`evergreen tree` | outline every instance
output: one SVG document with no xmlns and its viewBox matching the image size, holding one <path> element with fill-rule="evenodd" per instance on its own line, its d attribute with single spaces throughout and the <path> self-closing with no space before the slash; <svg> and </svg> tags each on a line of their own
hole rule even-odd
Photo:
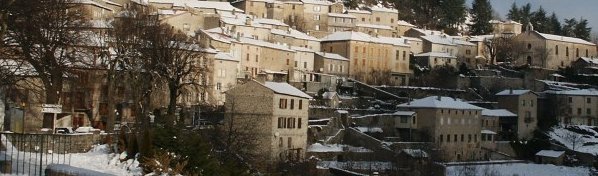
<svg viewBox="0 0 598 176">
<path fill-rule="evenodd" d="M 465 0 L 443 0 L 445 1 L 441 1 L 440 7 L 442 7 L 441 10 L 442 13 L 440 19 L 440 27 L 447 29 L 456 29 L 458 25 L 463 23 L 465 20 L 466 10 L 467 10 L 465 6 Z"/>
<path fill-rule="evenodd" d="M 520 8 L 519 13 L 520 20 L 519 22 L 525 26 L 529 24 L 532 16 L 531 8 L 531 4 L 529 3 L 527 3 L 527 4 Z"/>
<path fill-rule="evenodd" d="M 575 28 L 577 27 L 577 23 L 578 23 L 576 19 L 572 18 L 570 19 L 565 19 L 564 21 L 565 23 L 562 28 L 562 32 L 561 35 L 572 37 L 575 37 Z"/>
<path fill-rule="evenodd" d="M 508 13 L 507 15 L 507 19 L 515 21 L 521 22 L 520 10 L 519 9 L 515 2 L 514 2 L 511 7 L 511 8 Z"/>
<path fill-rule="evenodd" d="M 534 30 L 544 33 L 549 33 L 551 26 L 549 20 L 546 16 L 546 11 L 540 6 L 538 10 L 533 13 L 531 17 L 531 21 L 534 26 Z"/>
<path fill-rule="evenodd" d="M 588 21 L 585 19 L 581 18 L 575 26 L 573 32 L 575 35 L 575 37 L 588 41 L 590 40 L 591 28 L 592 27 L 588 27 Z"/>
<path fill-rule="evenodd" d="M 492 32 L 492 27 L 489 21 L 492 20 L 492 7 L 488 0 L 474 0 L 472 4 L 471 14 L 473 18 L 472 22 L 474 23 L 471 26 L 470 31 L 472 35 L 479 35 L 488 34 Z"/>
<path fill-rule="evenodd" d="M 553 12 L 549 19 L 551 28 L 549 33 L 557 35 L 562 35 L 561 23 L 559 22 L 558 18 L 554 12 Z"/>
</svg>

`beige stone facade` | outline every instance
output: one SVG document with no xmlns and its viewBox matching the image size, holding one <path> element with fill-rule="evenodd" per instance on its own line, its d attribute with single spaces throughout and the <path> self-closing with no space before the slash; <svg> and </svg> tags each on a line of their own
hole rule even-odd
<svg viewBox="0 0 598 176">
<path fill-rule="evenodd" d="M 349 60 L 337 54 L 331 53 L 329 53 L 319 52 L 315 54 L 314 61 L 314 71 L 318 73 L 322 73 L 327 74 L 334 75 L 342 77 L 347 77 L 349 72 Z"/>
<path fill-rule="evenodd" d="M 596 45 L 581 39 L 547 34 L 540 33 L 536 31 L 527 31 L 518 35 L 513 38 L 516 50 L 514 51 L 515 63 L 517 65 L 530 65 L 544 68 L 553 69 L 564 68 L 570 66 L 578 57 L 588 57 L 597 56 Z"/>
<path fill-rule="evenodd" d="M 231 124 L 232 128 L 238 131 L 243 131 L 255 136 L 260 136 L 254 146 L 247 146 L 247 148 L 251 148 L 253 153 L 258 155 L 257 162 L 252 164 L 264 169 L 274 169 L 275 164 L 279 162 L 290 161 L 301 161 L 305 159 L 305 152 L 307 144 L 308 101 L 312 98 L 286 83 L 276 83 L 270 82 L 260 83 L 256 81 L 250 81 L 246 83 L 235 87 L 226 92 L 226 102 L 225 106 L 226 112 L 224 124 Z"/>
<path fill-rule="evenodd" d="M 401 38 L 373 37 L 360 32 L 337 32 L 322 38 L 322 51 L 338 54 L 348 59 L 349 59 L 349 76 L 362 81 L 367 81 L 372 78 L 368 74 L 374 71 L 388 71 L 397 77 L 407 77 L 411 73 L 409 69 L 409 58 L 410 48 L 406 39 Z M 408 80 L 405 78 L 399 78 L 402 79 Z M 406 82 L 401 83 L 406 85 Z"/>
<path fill-rule="evenodd" d="M 598 91 L 590 89 L 583 89 L 581 90 L 555 91 L 548 91 L 547 95 L 551 103 L 549 107 L 554 113 L 553 115 L 555 116 L 561 125 L 583 125 L 594 126 L 598 125 Z"/>
<path fill-rule="evenodd" d="M 517 122 L 517 134 L 518 138 L 523 139 L 531 139 L 533 135 L 533 131 L 536 129 L 538 121 L 538 116 L 537 112 L 538 106 L 538 101 L 537 103 L 538 96 L 533 92 L 529 90 L 505 90 L 497 93 L 498 106 L 518 115 Z"/>
<path fill-rule="evenodd" d="M 481 126 L 481 111 L 484 109 L 450 97 L 432 96 L 398 105 L 401 110 L 416 111 L 418 117 L 417 126 L 419 131 L 428 135 L 428 141 L 433 143 L 440 151 L 436 157 L 443 161 L 458 161 L 479 160 L 485 155 L 480 148 Z"/>
</svg>

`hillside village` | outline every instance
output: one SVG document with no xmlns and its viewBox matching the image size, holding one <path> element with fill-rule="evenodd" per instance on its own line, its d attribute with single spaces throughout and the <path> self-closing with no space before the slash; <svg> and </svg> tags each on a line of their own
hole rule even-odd
<svg viewBox="0 0 598 176">
<path fill-rule="evenodd" d="M 0 171 L 4 174 L 43 175 L 53 174 L 76 175 L 89 174 L 170 175 L 526 175 L 537 170 L 536 175 L 598 175 L 598 45 L 584 39 L 538 32 L 533 24 L 510 20 L 488 20 L 492 31 L 476 36 L 464 29 L 456 33 L 415 25 L 399 18 L 400 10 L 385 2 L 361 4 L 352 9 L 343 2 L 320 0 L 238 0 L 230 2 L 190 0 L 46 0 L 40 3 L 16 2 L 0 17 L 7 27 L 1 27 L 0 64 L 2 137 Z M 92 158 L 103 151 L 109 157 L 106 166 L 55 158 Z M 38 162 L 49 156 L 51 162 Z"/>
</svg>

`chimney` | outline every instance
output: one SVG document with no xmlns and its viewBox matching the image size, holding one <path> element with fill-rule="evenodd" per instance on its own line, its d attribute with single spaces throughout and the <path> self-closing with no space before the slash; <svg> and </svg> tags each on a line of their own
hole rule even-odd
<svg viewBox="0 0 598 176">
<path fill-rule="evenodd" d="M 251 18 L 250 17 L 246 17 L 246 25 L 251 25 Z"/>
<path fill-rule="evenodd" d="M 287 34 L 291 34 L 291 28 L 288 28 L 287 30 Z"/>
</svg>

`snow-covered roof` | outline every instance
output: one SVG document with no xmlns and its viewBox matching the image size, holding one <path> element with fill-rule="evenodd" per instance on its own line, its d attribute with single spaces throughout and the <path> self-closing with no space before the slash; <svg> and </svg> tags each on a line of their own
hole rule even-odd
<svg viewBox="0 0 598 176">
<path fill-rule="evenodd" d="M 291 49 L 296 51 L 307 52 L 313 52 L 311 53 L 315 52 L 311 49 L 303 47 L 291 46 Z"/>
<path fill-rule="evenodd" d="M 294 52 L 295 51 L 289 48 L 291 47 L 288 46 L 276 44 L 260 40 L 257 40 L 249 38 L 242 37 L 238 40 L 242 43 L 250 44 L 259 46 L 271 48 L 281 50 L 290 52 Z"/>
<path fill-rule="evenodd" d="M 380 29 L 392 30 L 392 27 L 384 25 L 369 24 L 363 23 L 359 23 L 361 24 L 356 24 L 357 27 L 371 28 Z"/>
<path fill-rule="evenodd" d="M 393 113 L 393 115 L 404 116 L 411 116 L 415 114 L 415 112 L 411 111 L 397 111 Z"/>
<path fill-rule="evenodd" d="M 239 62 L 239 60 L 234 58 L 230 53 L 220 52 L 218 52 L 214 57 L 216 58 L 214 59 L 221 60 L 234 61 Z"/>
<path fill-rule="evenodd" d="M 274 91 L 275 93 L 282 94 L 299 97 L 304 98 L 310 99 L 313 98 L 300 90 L 294 87 L 287 83 L 271 82 L 265 82 L 263 85 L 268 88 Z"/>
<path fill-rule="evenodd" d="M 419 32 L 425 35 L 448 35 L 443 32 L 434 30 L 429 30 L 417 28 L 412 28 L 409 30 L 414 30 Z"/>
<path fill-rule="evenodd" d="M 578 90 L 572 90 L 554 91 L 544 91 L 549 94 L 567 95 L 571 95 L 586 96 L 598 96 L 598 90 L 594 89 L 582 89 Z"/>
<path fill-rule="evenodd" d="M 336 17 L 351 18 L 357 18 L 354 16 L 349 14 L 337 13 L 328 13 L 328 16 L 332 17 Z"/>
<path fill-rule="evenodd" d="M 433 57 L 450 58 L 456 58 L 456 57 L 449 54 L 450 53 L 440 52 L 428 52 L 426 53 L 422 53 L 414 55 L 414 57 Z"/>
<path fill-rule="evenodd" d="M 326 6 L 332 5 L 332 2 L 325 0 L 300 0 L 305 4 L 311 4 L 324 5 L 328 5 Z"/>
<path fill-rule="evenodd" d="M 481 130 L 481 134 L 498 134 L 496 132 L 489 130 Z"/>
<path fill-rule="evenodd" d="M 367 14 L 371 14 L 371 13 L 370 11 L 355 9 L 351 10 L 347 10 L 348 13 L 354 13 Z"/>
<path fill-rule="evenodd" d="M 322 98 L 325 99 L 329 100 L 333 98 L 333 97 L 338 95 L 337 92 L 331 91 L 327 91 L 329 92 L 325 92 L 322 94 Z"/>
<path fill-rule="evenodd" d="M 426 158 L 430 156 L 424 151 L 420 149 L 403 149 L 400 151 L 414 158 Z"/>
<path fill-rule="evenodd" d="M 257 18 L 253 20 L 253 22 L 263 24 L 265 24 L 279 26 L 284 26 L 288 27 L 288 25 L 278 20 L 273 19 Z"/>
<path fill-rule="evenodd" d="M 374 6 L 374 7 L 369 8 L 373 11 L 384 12 L 394 13 L 398 13 L 398 10 L 397 9 L 393 9 L 389 8 L 381 7 Z"/>
<path fill-rule="evenodd" d="M 582 60 L 587 63 L 592 64 L 598 64 L 598 58 L 582 57 L 580 57 L 579 60 Z"/>
<path fill-rule="evenodd" d="M 259 73 L 272 74 L 276 74 L 285 75 L 289 74 L 287 72 L 279 71 L 275 71 L 267 69 L 263 69 L 259 71 L 261 72 Z"/>
<path fill-rule="evenodd" d="M 378 43 L 395 45 L 400 46 L 409 46 L 406 41 L 407 38 L 402 38 L 380 37 L 373 37 L 367 34 L 361 32 L 349 31 L 338 31 L 340 32 L 335 32 L 320 39 L 324 42 L 329 41 L 358 41 L 367 42 Z"/>
<path fill-rule="evenodd" d="M 516 117 L 517 115 L 505 109 L 486 109 L 482 111 L 482 115 L 484 116 L 499 117 L 511 117 L 515 116 Z"/>
<path fill-rule="evenodd" d="M 204 9 L 214 9 L 223 11 L 227 11 L 244 12 L 243 10 L 236 8 L 233 6 L 228 2 L 207 1 L 189 0 L 149 0 L 150 4 L 151 3 L 172 4 L 177 7 L 190 7 Z"/>
<path fill-rule="evenodd" d="M 110 11 L 115 11 L 112 8 L 108 7 L 94 1 L 90 0 L 73 0 L 72 3 L 85 4 L 89 5 L 93 5 Z"/>
<path fill-rule="evenodd" d="M 552 40 L 565 42 L 583 44 L 587 45 L 591 45 L 593 46 L 597 44 L 595 44 L 582 39 L 571 37 L 562 36 L 550 34 L 541 33 L 536 31 L 533 32 L 535 32 L 542 37 L 548 40 Z"/>
<path fill-rule="evenodd" d="M 289 30 L 271 29 L 271 33 L 274 34 L 287 36 L 292 37 L 298 39 L 314 41 L 320 41 L 320 40 L 312 36 L 308 35 L 307 34 L 291 28 L 287 29 Z"/>
<path fill-rule="evenodd" d="M 222 29 L 218 27 L 219 28 L 215 28 L 207 30 L 200 29 L 200 31 L 201 31 L 207 35 L 210 38 L 214 40 L 219 41 L 225 43 L 230 43 L 234 40 L 231 37 L 222 33 Z"/>
<path fill-rule="evenodd" d="M 90 20 L 89 23 L 90 23 L 92 28 L 103 29 L 107 29 L 112 28 L 114 27 L 110 24 L 111 23 L 105 20 Z"/>
<path fill-rule="evenodd" d="M 496 94 L 497 96 L 514 95 L 521 95 L 525 94 L 529 92 L 531 92 L 531 90 L 520 90 L 510 89 L 506 89 L 508 90 L 504 90 Z"/>
<path fill-rule="evenodd" d="M 316 52 L 316 54 L 322 57 L 329 59 L 340 60 L 344 61 L 348 61 L 348 59 L 340 55 L 333 53 L 320 52 Z"/>
<path fill-rule="evenodd" d="M 339 144 L 325 144 L 315 143 L 313 144 L 308 146 L 307 149 L 308 152 L 342 152 L 346 151 L 355 152 L 371 152 L 373 151 L 363 147 L 356 147 L 347 145 Z"/>
<path fill-rule="evenodd" d="M 536 152 L 536 156 L 542 156 L 556 158 L 561 156 L 566 152 L 564 151 L 547 150 L 542 150 L 537 153 Z"/>
<path fill-rule="evenodd" d="M 428 35 L 426 36 L 425 36 L 420 37 L 424 40 L 428 41 L 432 43 L 440 44 L 454 46 L 452 45 L 456 45 L 453 41 L 453 39 L 445 35 Z"/>
<path fill-rule="evenodd" d="M 383 129 L 379 127 L 356 127 L 354 128 L 361 132 L 366 133 L 366 132 L 369 133 L 382 133 L 383 131 Z"/>
<path fill-rule="evenodd" d="M 409 22 L 403 20 L 399 20 L 398 19 L 397 24 L 402 26 L 417 27 L 414 25 L 409 23 Z"/>
<path fill-rule="evenodd" d="M 453 38 L 452 43 L 458 45 L 463 45 L 474 46 L 476 45 L 472 43 L 464 40 L 459 36 L 451 36 L 452 40 Z"/>
<path fill-rule="evenodd" d="M 410 102 L 401 104 L 396 107 L 407 108 L 433 108 L 456 109 L 463 109 L 477 110 L 481 110 L 485 109 L 477 106 L 475 106 L 455 98 L 450 97 L 434 96 L 430 96 L 425 98 L 414 100 Z"/>
</svg>

